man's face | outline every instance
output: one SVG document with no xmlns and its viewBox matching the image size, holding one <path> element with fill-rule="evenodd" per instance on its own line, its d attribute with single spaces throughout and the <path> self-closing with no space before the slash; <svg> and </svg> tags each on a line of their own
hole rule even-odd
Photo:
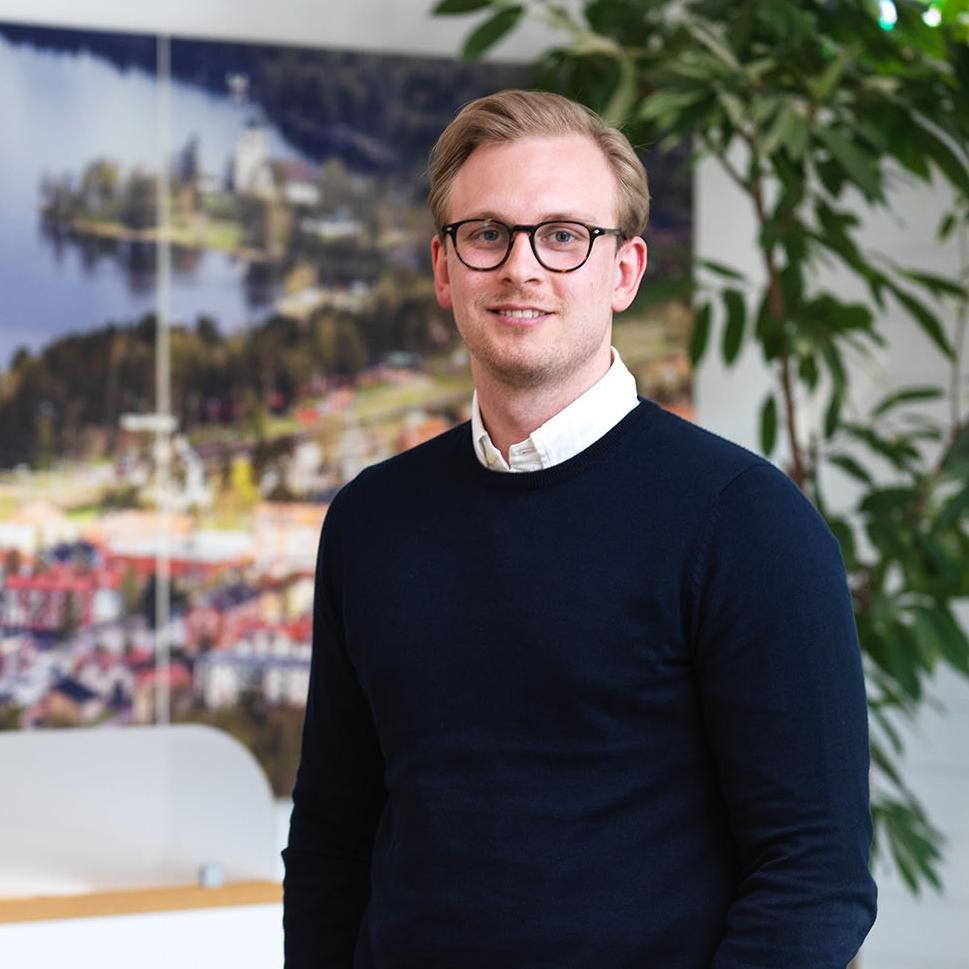
<svg viewBox="0 0 969 969">
<path fill-rule="evenodd" d="M 485 376 L 505 387 L 568 387 L 574 383 L 581 393 L 608 368 L 612 313 L 626 308 L 634 297 L 645 267 L 645 244 L 638 238 L 619 245 L 611 235 L 597 239 L 586 264 L 572 273 L 547 271 L 536 259 L 525 233 L 518 233 L 506 262 L 496 270 L 481 272 L 465 267 L 455 255 L 452 241 L 434 237 L 432 249 L 436 294 L 441 307 L 452 310 L 457 327 L 471 354 L 476 383 Z M 571 220 L 605 228 L 617 228 L 617 191 L 615 178 L 602 151 L 585 135 L 572 134 L 563 136 L 531 136 L 507 143 L 484 145 L 475 149 L 454 178 L 448 203 L 448 222 L 474 218 L 490 218 L 510 224 L 533 224 L 552 219 Z"/>
</svg>

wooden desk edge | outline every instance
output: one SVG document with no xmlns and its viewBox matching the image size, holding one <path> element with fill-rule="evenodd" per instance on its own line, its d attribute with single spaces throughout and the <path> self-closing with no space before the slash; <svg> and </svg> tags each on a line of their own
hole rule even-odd
<svg viewBox="0 0 969 969">
<path fill-rule="evenodd" d="M 191 885 L 99 892 L 71 895 L 0 899 L 0 924 L 18 923 L 47 920 L 72 919 L 235 906 L 279 903 L 282 899 L 282 887 L 278 883 L 266 881 L 238 881 L 214 889 Z"/>
</svg>

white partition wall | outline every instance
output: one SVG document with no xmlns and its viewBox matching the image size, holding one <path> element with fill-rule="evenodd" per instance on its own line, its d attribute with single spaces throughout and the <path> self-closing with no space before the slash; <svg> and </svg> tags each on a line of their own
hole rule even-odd
<svg viewBox="0 0 969 969">
<path fill-rule="evenodd" d="M 0 808 L 0 898 L 79 893 L 197 883 L 202 865 L 213 879 L 228 882 L 270 880 L 276 875 L 274 802 L 262 770 L 247 749 L 225 733 L 202 725 L 0 732 L 0 758 L 4 779 Z"/>
</svg>

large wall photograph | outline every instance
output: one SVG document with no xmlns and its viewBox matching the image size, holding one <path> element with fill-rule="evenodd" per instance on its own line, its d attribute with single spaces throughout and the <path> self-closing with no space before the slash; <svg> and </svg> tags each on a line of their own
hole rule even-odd
<svg viewBox="0 0 969 969">
<path fill-rule="evenodd" d="M 211 723 L 239 736 L 261 762 L 277 795 L 288 795 L 294 776 L 309 667 L 314 562 L 328 500 L 362 468 L 425 440 L 468 418 L 472 391 L 467 357 L 449 316 L 436 305 L 430 273 L 425 168 L 429 147 L 463 102 L 503 87 L 529 85 L 528 73 L 514 65 L 0 24 L 0 540 L 0 729 L 185 721 Z M 654 198 L 647 283 L 635 306 L 616 322 L 615 341 L 643 394 L 689 417 L 692 413 L 688 355 L 691 218 L 690 176 L 681 158 L 644 148 Z"/>
</svg>

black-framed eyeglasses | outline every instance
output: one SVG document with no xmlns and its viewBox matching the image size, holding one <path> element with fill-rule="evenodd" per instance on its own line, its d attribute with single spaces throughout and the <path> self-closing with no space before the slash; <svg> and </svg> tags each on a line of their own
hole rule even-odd
<svg viewBox="0 0 969 969">
<path fill-rule="evenodd" d="M 626 236 L 621 229 L 592 226 L 575 221 L 551 220 L 535 224 L 510 225 L 492 219 L 468 219 L 441 226 L 439 232 L 451 237 L 457 257 L 468 268 L 478 271 L 490 271 L 499 268 L 510 255 L 516 233 L 527 232 L 532 251 L 541 266 L 552 272 L 565 273 L 577 270 L 587 261 L 597 238 L 610 234 L 624 241 Z"/>
</svg>

